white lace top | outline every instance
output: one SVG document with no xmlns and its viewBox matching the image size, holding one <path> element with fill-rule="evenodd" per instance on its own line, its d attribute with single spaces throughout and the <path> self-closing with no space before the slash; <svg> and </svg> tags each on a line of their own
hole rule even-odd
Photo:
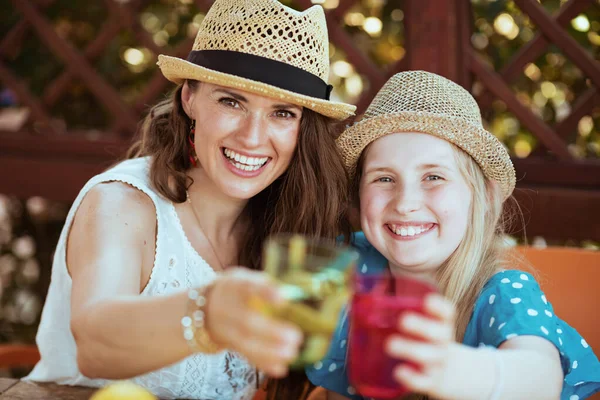
<svg viewBox="0 0 600 400">
<path fill-rule="evenodd" d="M 76 211 L 85 195 L 94 186 L 101 182 L 118 181 L 127 183 L 142 191 L 152 199 L 156 210 L 157 222 L 157 237 L 155 259 L 149 282 L 142 292 L 141 296 L 159 296 L 207 284 L 215 278 L 216 273 L 193 248 L 183 230 L 173 204 L 154 191 L 149 183 L 149 158 L 139 158 L 126 161 L 91 179 L 79 193 L 68 215 L 54 255 L 51 282 L 36 339 L 41 355 L 41 360 L 26 379 L 35 381 L 54 382 L 67 385 L 104 386 L 109 380 L 89 379 L 82 375 L 78 369 L 76 359 L 76 346 L 70 327 L 70 303 L 72 282 L 66 266 L 66 248 L 67 236 Z M 255 369 L 246 360 L 236 353 L 226 351 L 213 355 L 196 354 L 168 367 L 134 378 L 134 382 L 148 389 L 158 396 L 167 399 L 178 398 L 212 400 L 240 400 L 253 399 L 257 386 Z"/>
</svg>

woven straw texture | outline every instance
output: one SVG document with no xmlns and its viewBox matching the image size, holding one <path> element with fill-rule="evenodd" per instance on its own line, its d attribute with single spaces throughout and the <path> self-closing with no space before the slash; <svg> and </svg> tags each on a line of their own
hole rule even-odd
<svg viewBox="0 0 600 400">
<path fill-rule="evenodd" d="M 202 22 L 195 40 L 192 50 L 222 50 L 235 51 L 263 57 L 288 64 L 308 72 L 327 82 L 329 75 L 329 49 L 328 34 L 325 15 L 321 6 L 314 6 L 301 13 L 283 5 L 276 0 L 216 0 Z M 235 88 L 296 104 L 337 119 L 344 119 L 353 115 L 356 107 L 348 104 L 310 97 L 262 83 L 204 68 L 179 58 L 160 55 L 158 64 L 166 78 L 178 84 L 187 79 L 193 79 Z"/>
<path fill-rule="evenodd" d="M 350 175 L 354 175 L 357 161 L 364 148 L 370 143 L 386 134 L 402 132 L 418 132 L 430 134 L 451 142 L 469 154 L 478 163 L 487 178 L 497 181 L 501 188 L 505 198 L 509 197 L 514 190 L 516 179 L 514 167 L 506 148 L 495 136 L 483 128 L 479 107 L 469 92 L 454 82 L 435 74 L 422 71 L 409 71 L 395 74 L 381 89 L 359 122 L 350 127 L 339 137 L 337 142 Z"/>
</svg>

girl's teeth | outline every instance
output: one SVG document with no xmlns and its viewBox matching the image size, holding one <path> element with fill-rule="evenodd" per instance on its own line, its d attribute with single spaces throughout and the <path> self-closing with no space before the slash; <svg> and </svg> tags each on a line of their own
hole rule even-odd
<svg viewBox="0 0 600 400">
<path fill-rule="evenodd" d="M 394 233 L 400 236 L 406 237 L 407 236 L 414 236 L 418 235 L 427 230 L 425 227 L 420 226 L 418 227 L 410 226 L 406 228 L 402 227 L 403 228 L 397 228 L 393 229 Z"/>
</svg>

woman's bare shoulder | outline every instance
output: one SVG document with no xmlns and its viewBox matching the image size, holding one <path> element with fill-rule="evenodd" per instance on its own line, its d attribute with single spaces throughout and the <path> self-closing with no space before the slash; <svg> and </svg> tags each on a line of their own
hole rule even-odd
<svg viewBox="0 0 600 400">
<path fill-rule="evenodd" d="M 101 183 L 91 188 L 84 198 L 76 214 L 88 214 L 92 216 L 114 218 L 139 219 L 142 224 L 149 223 L 154 224 L 156 217 L 154 204 L 150 197 L 142 191 L 128 184 L 117 181 Z"/>
<path fill-rule="evenodd" d="M 93 245 L 102 247 L 128 244 L 137 247 L 137 244 L 154 240 L 157 219 L 154 204 L 150 197 L 137 188 L 121 182 L 100 183 L 89 190 L 76 212 L 69 236 L 69 246 L 73 241 L 73 234 L 81 238 L 76 241 L 83 245 L 89 241 L 96 243 Z"/>
</svg>

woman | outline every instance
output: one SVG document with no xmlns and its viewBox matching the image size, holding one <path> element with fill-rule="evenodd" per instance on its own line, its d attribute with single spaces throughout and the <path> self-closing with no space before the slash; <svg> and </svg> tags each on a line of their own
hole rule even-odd
<svg viewBox="0 0 600 400">
<path fill-rule="evenodd" d="M 259 382 L 257 368 L 274 377 L 284 376 L 301 343 L 301 332 L 289 324 L 269 320 L 247 307 L 249 296 L 260 296 L 269 301 L 282 301 L 264 275 L 244 269 L 231 269 L 226 266 L 239 265 L 260 270 L 260 252 L 265 236 L 279 232 L 295 232 L 332 238 L 339 234 L 344 220 L 346 175 L 335 146 L 334 122 L 352 115 L 354 106 L 329 101 L 327 29 L 323 9 L 315 6 L 299 14 L 274 0 L 217 0 L 205 17 L 187 61 L 160 55 L 158 63 L 165 77 L 179 85 L 172 98 L 154 107 L 142 125 L 142 138 L 131 150 L 132 158 L 91 179 L 73 203 L 55 253 L 51 284 L 36 341 L 43 357 L 27 379 L 73 385 L 102 386 L 109 379 L 132 379 L 162 398 L 250 399 Z"/>
</svg>

